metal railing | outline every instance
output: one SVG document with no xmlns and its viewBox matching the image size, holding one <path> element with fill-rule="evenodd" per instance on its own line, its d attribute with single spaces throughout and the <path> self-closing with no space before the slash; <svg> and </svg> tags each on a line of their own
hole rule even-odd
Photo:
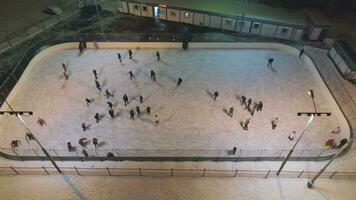
<svg viewBox="0 0 356 200">
<path fill-rule="evenodd" d="M 179 169 L 169 168 L 163 169 L 141 168 L 92 168 L 70 167 L 61 167 L 63 174 L 67 175 L 90 176 L 112 176 L 155 177 L 193 177 L 228 178 L 244 177 L 255 178 L 272 178 L 277 177 L 275 170 L 251 170 L 229 169 Z M 0 167 L 0 176 L 3 175 L 57 175 L 59 174 L 54 167 L 13 167 Z M 319 178 L 341 180 L 356 180 L 356 172 L 324 171 Z M 279 174 L 278 178 L 311 178 L 319 172 L 313 171 L 303 171 L 284 171 Z"/>
</svg>

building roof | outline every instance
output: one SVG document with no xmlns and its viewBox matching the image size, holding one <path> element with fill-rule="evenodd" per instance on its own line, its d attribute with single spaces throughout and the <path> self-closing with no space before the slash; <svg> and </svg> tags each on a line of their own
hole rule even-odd
<svg viewBox="0 0 356 200">
<path fill-rule="evenodd" d="M 161 4 L 169 6 L 196 10 L 200 10 L 208 12 L 220 13 L 222 14 L 236 16 L 241 16 L 244 14 L 245 17 L 249 17 L 257 19 L 283 23 L 297 25 L 306 26 L 305 18 L 305 14 L 302 10 L 296 11 L 288 11 L 288 9 L 271 7 L 266 5 L 250 3 L 245 3 L 235 0 L 131 0 L 134 2 L 139 2 L 151 4 Z"/>
</svg>

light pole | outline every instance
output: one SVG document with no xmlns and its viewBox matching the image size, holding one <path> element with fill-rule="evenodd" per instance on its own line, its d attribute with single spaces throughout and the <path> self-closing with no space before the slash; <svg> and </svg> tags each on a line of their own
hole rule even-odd
<svg viewBox="0 0 356 200">
<path fill-rule="evenodd" d="M 16 117 L 20 122 L 20 123 L 26 130 L 28 132 L 32 135 L 37 144 L 39 145 L 41 149 L 57 170 L 59 173 L 63 173 L 62 172 L 56 163 L 47 151 L 41 144 L 27 125 L 18 113 L 14 111 L 14 109 L 12 107 L 7 101 L 5 97 L 3 95 L 1 91 L 0 93 L 1 97 L 5 100 L 4 101 L 8 106 L 12 112 L 14 112 L 14 113 Z"/>
<path fill-rule="evenodd" d="M 309 95 L 311 96 L 314 108 L 315 113 L 317 113 L 316 104 L 315 103 L 313 90 L 310 89 L 308 92 Z"/>
<path fill-rule="evenodd" d="M 98 19 L 101 29 L 102 34 L 104 41 L 106 40 L 104 30 L 102 21 L 100 15 L 99 10 L 97 4 L 97 0 L 94 0 L 96 11 Z"/>
<path fill-rule="evenodd" d="M 306 130 L 309 126 L 313 120 L 314 119 L 314 115 L 311 115 L 311 116 L 308 121 L 305 127 L 295 143 L 283 161 L 276 175 L 278 176 L 283 168 L 290 157 L 294 150 L 294 149 L 304 134 Z"/>
</svg>

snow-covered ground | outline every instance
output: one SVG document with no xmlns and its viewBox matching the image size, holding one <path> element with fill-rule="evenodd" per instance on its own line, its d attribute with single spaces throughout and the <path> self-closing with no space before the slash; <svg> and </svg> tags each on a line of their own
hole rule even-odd
<svg viewBox="0 0 356 200">
<path fill-rule="evenodd" d="M 185 51 L 178 49 L 139 49 L 134 50 L 133 60 L 128 60 L 127 49 L 102 49 L 97 51 L 88 49 L 79 57 L 76 50 L 65 50 L 47 56 L 31 69 L 17 93 L 15 97 L 10 103 L 16 110 L 30 110 L 34 112 L 34 116 L 24 116 L 24 120 L 28 123 L 44 146 L 48 148 L 65 149 L 68 141 L 77 146 L 78 140 L 83 137 L 91 139 L 95 137 L 106 143 L 100 148 L 109 149 L 202 149 L 206 150 L 229 149 L 236 145 L 239 149 L 289 149 L 293 143 L 286 138 L 293 131 L 300 133 L 308 120 L 307 116 L 297 116 L 297 112 L 314 111 L 313 103 L 307 91 L 313 89 L 318 111 L 341 112 L 329 104 L 334 101 L 322 92 L 323 87 L 303 60 L 286 52 L 274 50 L 234 49 L 192 49 Z M 348 136 L 349 132 L 343 120 L 335 114 L 329 117 L 325 116 L 316 118 L 297 147 L 299 149 L 322 149 L 325 141 L 331 138 L 338 140 Z M 38 148 L 34 143 L 26 143 L 24 139 L 25 131 L 12 115 L 0 116 L 1 130 L 0 145 L 8 148 L 11 140 L 18 139 L 22 141 L 20 148 Z M 252 98 L 252 102 L 263 101 L 263 112 L 255 112 L 253 117 L 240 104 L 239 97 L 243 95 Z M 139 119 L 130 120 L 129 111 L 139 105 L 142 111 L 149 105 L 152 109 L 152 115 L 143 114 Z M 114 92 L 115 97 L 107 99 L 104 91 L 98 92 L 95 87 L 93 69 L 98 71 L 99 81 L 104 88 Z M 107 101 L 113 102 L 118 117 L 112 120 L 108 115 Z M 62 77 L 62 62 L 67 64 L 71 75 L 68 81 Z M 244 131 L 239 124 L 247 119 L 251 118 L 248 131 Z M 276 130 L 271 130 L 271 120 L 275 117 L 280 118 Z M 232 105 L 235 109 L 234 117 L 230 118 L 223 109 L 228 110 Z M 125 93 L 130 97 L 130 104 L 125 108 L 122 97 Z M 44 118 L 48 126 L 41 127 L 36 123 L 38 117 Z M 105 115 L 102 121 L 96 123 L 94 117 L 95 112 Z M 150 81 L 150 69 L 157 73 L 157 82 Z M 273 67 L 269 70 L 266 66 L 269 57 L 274 57 Z M 83 132 L 81 128 L 82 121 L 91 125 L 88 131 Z M 338 126 L 341 126 L 341 133 L 337 135 L 329 133 Z M 215 91 L 220 92 L 217 100 L 213 101 L 211 94 Z M 123 64 L 119 63 L 116 55 L 119 51 L 123 57 Z M 129 79 L 128 71 L 133 71 L 136 77 L 133 81 Z M 95 99 L 88 108 L 85 102 L 85 98 Z M 176 87 L 178 77 L 184 78 L 181 87 Z M 156 113 L 160 121 L 160 126 L 153 125 Z M 156 61 L 155 54 L 156 50 L 161 53 L 161 61 Z M 139 104 L 138 95 L 143 95 L 144 102 Z M 91 143 L 87 148 L 92 148 Z"/>
</svg>

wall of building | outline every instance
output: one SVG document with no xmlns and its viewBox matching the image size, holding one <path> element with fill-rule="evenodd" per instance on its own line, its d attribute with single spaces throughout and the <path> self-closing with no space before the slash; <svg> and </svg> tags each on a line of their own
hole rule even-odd
<svg viewBox="0 0 356 200">
<path fill-rule="evenodd" d="M 122 13 L 128 13 L 129 11 L 128 10 L 128 6 L 127 2 L 118 1 L 117 4 L 117 10 Z"/>
<path fill-rule="evenodd" d="M 261 26 L 262 28 L 262 23 L 258 22 L 253 22 L 251 26 L 250 33 L 253 34 L 259 35 L 260 34 Z"/>
<path fill-rule="evenodd" d="M 180 11 L 180 22 L 182 23 L 193 24 L 194 13 L 189 11 L 182 11 L 184 10 Z"/>
<path fill-rule="evenodd" d="M 195 11 L 193 19 L 193 23 L 194 25 L 203 26 L 204 24 L 204 14 L 200 13 L 196 13 Z"/>
<path fill-rule="evenodd" d="M 140 7 L 141 5 L 141 16 L 149 17 L 153 17 L 153 6 L 145 4 L 141 4 Z"/>
<path fill-rule="evenodd" d="M 274 36 L 277 30 L 277 26 L 276 25 L 268 24 L 263 24 L 260 32 L 260 35 L 271 37 L 275 37 Z"/>
<path fill-rule="evenodd" d="M 236 19 L 224 17 L 222 19 L 221 29 L 232 31 L 236 30 L 235 29 L 236 23 Z"/>
<path fill-rule="evenodd" d="M 162 7 L 159 8 L 160 15 L 160 19 L 166 20 L 167 18 L 167 9 Z"/>
<path fill-rule="evenodd" d="M 250 32 L 250 29 L 252 22 L 247 20 L 238 20 L 237 24 L 235 28 L 236 33 L 237 32 L 248 33 Z"/>
<path fill-rule="evenodd" d="M 218 16 L 210 15 L 210 22 L 208 26 L 212 28 L 215 28 L 220 29 L 221 25 L 221 23 L 222 17 Z"/>
<path fill-rule="evenodd" d="M 278 27 L 275 37 L 285 39 L 290 39 L 291 37 L 292 32 L 293 28 L 292 27 L 282 26 L 278 26 Z"/>
<path fill-rule="evenodd" d="M 210 16 L 206 14 L 204 16 L 204 21 L 203 26 L 205 26 L 209 27 L 210 21 Z"/>
<path fill-rule="evenodd" d="M 180 10 L 176 9 L 172 9 L 168 8 L 167 11 L 167 20 L 172 21 L 179 22 L 180 16 Z"/>
</svg>

